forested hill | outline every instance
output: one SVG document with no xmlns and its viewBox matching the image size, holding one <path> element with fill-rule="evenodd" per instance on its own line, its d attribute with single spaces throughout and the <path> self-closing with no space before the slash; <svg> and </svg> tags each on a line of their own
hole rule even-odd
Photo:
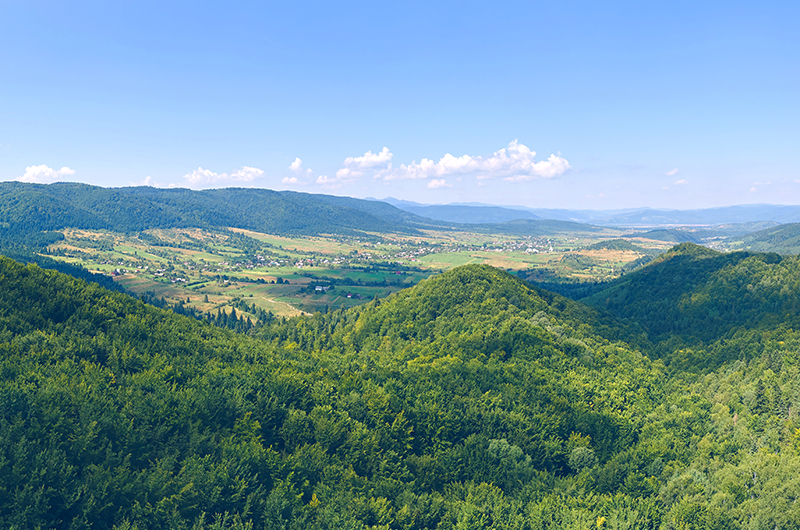
<svg viewBox="0 0 800 530">
<path fill-rule="evenodd" d="M 261 342 L 147 306 L 128 297 L 51 271 L 0 261 L 0 400 L 0 520 L 5 527 L 110 526 L 131 522 L 142 528 L 189 527 L 205 514 L 235 514 L 269 529 L 282 520 L 290 528 L 389 524 L 393 528 L 448 528 L 470 514 L 475 501 L 486 516 L 501 522 L 515 495 L 532 486 L 542 492 L 592 466 L 610 466 L 597 490 L 611 495 L 617 490 L 619 461 L 652 462 L 647 449 L 635 445 L 644 417 L 660 400 L 659 371 L 636 351 L 593 334 L 508 274 L 486 267 L 465 267 L 442 275 L 388 300 L 362 309 L 279 324 Z M 637 501 L 632 498 L 616 508 L 609 496 L 605 507 L 612 511 Z"/>
<path fill-rule="evenodd" d="M 576 302 L 533 289 L 504 272 L 484 266 L 458 267 L 390 297 L 352 310 L 276 322 L 257 338 L 238 334 L 156 308 L 59 273 L 0 259 L 0 526 L 8 528 L 376 529 L 747 528 L 788 528 L 800 525 L 800 458 L 798 454 L 798 337 L 766 334 L 740 361 L 699 378 L 668 371 L 658 360 L 618 339 L 635 335 Z"/>
<path fill-rule="evenodd" d="M 707 341 L 715 340 L 739 328 L 753 329 L 781 324 L 799 326 L 800 322 L 800 257 L 748 252 L 721 253 L 689 243 L 684 243 L 659 256 L 653 263 L 602 286 L 601 290 L 581 300 L 586 303 L 609 311 L 618 317 L 634 321 L 647 330 L 652 340 L 657 341 L 679 338 Z"/>
<path fill-rule="evenodd" d="M 795 255 L 800 253 L 800 223 L 791 223 L 787 224 L 771 227 L 734 238 L 730 239 L 725 242 L 727 246 L 753 251 L 763 252 L 767 251 L 782 254 L 788 254 Z"/>
<path fill-rule="evenodd" d="M 70 227 L 77 228 L 99 228 L 125 232 L 140 231 L 152 228 L 187 227 L 235 227 L 276 234 L 351 234 L 361 231 L 415 233 L 417 228 L 435 225 L 435 221 L 422 218 L 384 203 L 340 197 L 255 189 L 232 188 L 197 191 L 185 189 L 160 189 L 147 187 L 105 188 L 76 183 L 35 184 L 5 182 L 0 184 L 0 229 L 7 234 L 27 234 Z"/>
</svg>

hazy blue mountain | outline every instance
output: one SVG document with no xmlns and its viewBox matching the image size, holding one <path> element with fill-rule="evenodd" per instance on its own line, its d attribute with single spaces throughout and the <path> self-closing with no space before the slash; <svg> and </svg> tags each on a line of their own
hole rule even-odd
<svg viewBox="0 0 800 530">
<path fill-rule="evenodd" d="M 519 219 L 502 223 L 492 224 L 478 224 L 470 225 L 470 229 L 476 231 L 495 234 L 503 234 L 517 236 L 548 236 L 562 234 L 588 234 L 600 232 L 603 228 L 585 223 L 580 223 L 567 221 L 543 219 Z"/>
<path fill-rule="evenodd" d="M 382 200 L 404 210 L 435 219 L 440 219 L 452 222 L 471 222 L 466 220 L 454 221 L 455 217 L 446 217 L 450 211 L 459 212 L 451 207 L 492 208 L 500 208 L 519 219 L 532 218 L 523 216 L 522 211 L 535 215 L 535 218 L 588 223 L 609 226 L 632 227 L 648 227 L 686 225 L 702 225 L 706 226 L 727 225 L 738 225 L 742 230 L 766 228 L 762 226 L 747 227 L 748 223 L 773 223 L 778 224 L 800 222 L 800 206 L 760 204 L 731 206 L 714 208 L 679 210 L 672 209 L 634 208 L 607 210 L 563 209 L 539 208 L 506 205 L 500 206 L 481 203 L 453 203 L 445 205 L 432 205 L 396 199 L 390 197 Z"/>
<path fill-rule="evenodd" d="M 714 208 L 683 210 L 661 210 L 647 209 L 630 213 L 613 215 L 604 224 L 612 224 L 620 226 L 627 226 L 634 225 L 643 226 L 687 224 L 702 225 L 714 225 L 732 223 L 742 223 L 764 221 L 771 221 L 779 223 L 784 223 L 800 221 L 800 206 L 793 206 L 759 204 L 755 205 L 742 205 Z"/>
<path fill-rule="evenodd" d="M 500 223 L 520 219 L 539 219 L 539 217 L 531 212 L 522 210 L 517 210 L 496 206 L 451 205 L 410 206 L 398 206 L 403 209 L 414 214 L 436 220 L 454 223 L 476 224 L 485 223 Z"/>
</svg>

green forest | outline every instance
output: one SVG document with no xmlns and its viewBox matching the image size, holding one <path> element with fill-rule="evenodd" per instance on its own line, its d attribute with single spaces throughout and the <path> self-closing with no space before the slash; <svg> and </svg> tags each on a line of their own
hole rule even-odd
<svg viewBox="0 0 800 530">
<path fill-rule="evenodd" d="M 764 529 L 800 527 L 800 332 L 800 257 L 748 252 L 720 253 L 685 242 L 615 281 L 584 286 L 577 301 L 546 291 L 500 269 L 481 264 L 457 267 L 387 297 L 350 309 L 285 319 L 237 332 L 159 308 L 85 280 L 2 257 L 0 267 L 0 526 L 7 528 L 186 529 Z"/>
</svg>

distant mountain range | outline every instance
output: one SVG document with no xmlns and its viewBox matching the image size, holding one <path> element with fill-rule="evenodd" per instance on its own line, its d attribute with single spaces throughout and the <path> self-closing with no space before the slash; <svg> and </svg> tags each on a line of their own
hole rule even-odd
<svg viewBox="0 0 800 530">
<path fill-rule="evenodd" d="M 531 211 L 498 206 L 479 204 L 463 204 L 427 205 L 390 198 L 382 200 L 405 211 L 427 218 L 453 223 L 474 224 L 499 223 L 522 219 L 539 219 L 542 218 Z"/>
<path fill-rule="evenodd" d="M 800 247 L 793 230 L 774 226 L 800 221 L 800 206 L 770 205 L 743 205 L 718 208 L 686 210 L 627 209 L 598 211 L 524 208 L 516 206 L 498 206 L 479 203 L 428 205 L 394 199 L 377 200 L 250 188 L 230 188 L 198 191 L 186 189 L 162 189 L 146 187 L 106 188 L 77 183 L 33 184 L 3 181 L 0 185 L 0 246 L 8 248 L 10 243 L 36 247 L 46 245 L 65 227 L 135 232 L 155 228 L 239 228 L 284 235 L 365 235 L 372 233 L 420 234 L 422 230 L 462 230 L 519 236 L 532 236 L 571 233 L 596 233 L 603 227 L 617 227 L 632 230 L 628 237 L 642 237 L 676 243 L 691 242 L 705 243 L 739 237 L 761 230 L 768 231 L 742 240 L 733 247 L 794 254 Z"/>
<path fill-rule="evenodd" d="M 678 210 L 644 208 L 636 208 L 612 210 L 584 210 L 533 208 L 521 206 L 501 206 L 478 203 L 455 203 L 444 205 L 429 205 L 395 199 L 390 197 L 382 200 L 403 210 L 436 220 L 463 223 L 481 223 L 502 222 L 520 219 L 545 219 L 589 223 L 597 225 L 624 227 L 655 227 L 689 225 L 700 226 L 770 222 L 777 224 L 800 222 L 800 205 L 775 205 L 765 204 L 743 205 L 700 209 Z"/>
<path fill-rule="evenodd" d="M 12 244 L 37 247 L 53 243 L 47 235 L 60 236 L 56 232 L 66 227 L 81 229 L 105 229 L 120 232 L 136 232 L 156 228 L 237 228 L 282 235 L 346 235 L 364 237 L 376 233 L 388 233 L 418 235 L 423 229 L 460 230 L 468 228 L 464 222 L 424 217 L 385 202 L 327 195 L 249 188 L 231 188 L 196 191 L 187 189 L 166 189 L 147 187 L 106 188 L 77 183 L 34 184 L 15 182 L 0 182 L 0 247 L 7 248 Z M 463 210 L 466 219 L 470 211 L 488 212 L 470 219 L 469 226 L 472 230 L 523 236 L 570 232 L 592 232 L 600 229 L 589 224 L 557 220 L 543 220 L 528 212 L 521 212 L 523 218 L 512 220 L 505 213 L 513 210 L 496 207 L 456 206 Z"/>
</svg>

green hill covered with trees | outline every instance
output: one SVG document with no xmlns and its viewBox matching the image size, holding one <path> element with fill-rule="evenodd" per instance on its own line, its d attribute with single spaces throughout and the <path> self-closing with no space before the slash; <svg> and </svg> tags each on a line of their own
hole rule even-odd
<svg viewBox="0 0 800 530">
<path fill-rule="evenodd" d="M 195 227 L 207 228 L 234 227 L 275 234 L 315 235 L 320 234 L 352 234 L 365 231 L 416 233 L 417 228 L 434 226 L 436 222 L 405 212 L 385 203 L 348 198 L 258 189 L 231 188 L 196 191 L 185 189 L 162 189 L 146 187 L 104 188 L 76 183 L 57 183 L 48 185 L 5 182 L 0 184 L 0 238 L 25 239 L 31 234 L 65 228 L 107 229 L 119 232 L 137 232 L 153 228 L 172 228 Z"/>
<path fill-rule="evenodd" d="M 684 243 L 659 256 L 652 264 L 599 287 L 598 291 L 581 299 L 585 303 L 607 310 L 616 316 L 641 325 L 654 341 L 682 339 L 691 342 L 715 340 L 740 328 L 755 329 L 774 327 L 780 324 L 798 326 L 800 322 L 800 259 L 772 254 L 745 252 L 722 253 L 688 243 Z"/>
<path fill-rule="evenodd" d="M 758 340 L 732 337 L 740 353 L 733 361 L 711 368 L 679 369 L 650 356 L 652 346 L 638 325 L 625 324 L 582 304 L 534 288 L 498 269 L 475 265 L 456 268 L 388 298 L 347 311 L 274 322 L 250 337 L 146 305 L 125 295 L 54 272 L 1 259 L 0 270 L 0 526 L 19 528 L 504 528 L 786 528 L 800 525 L 800 467 L 797 407 L 799 338 L 790 330 L 760 319 Z M 662 259 L 715 260 L 687 246 Z"/>
<path fill-rule="evenodd" d="M 735 238 L 728 239 L 724 242 L 727 247 L 760 252 L 773 252 L 784 255 L 797 255 L 800 251 L 800 223 L 790 223 L 767 228 Z"/>
</svg>

